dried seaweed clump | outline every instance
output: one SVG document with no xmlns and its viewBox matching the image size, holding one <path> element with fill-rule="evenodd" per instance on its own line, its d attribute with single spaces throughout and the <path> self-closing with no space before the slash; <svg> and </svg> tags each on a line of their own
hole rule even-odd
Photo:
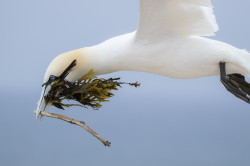
<svg viewBox="0 0 250 166">
<path fill-rule="evenodd" d="M 45 96 L 45 100 L 48 102 L 52 103 L 52 105 L 60 109 L 64 109 L 64 107 L 76 106 L 80 106 L 86 108 L 91 107 L 94 109 L 98 109 L 103 105 L 100 103 L 109 101 L 108 99 L 115 95 L 111 92 L 114 90 L 118 90 L 119 86 L 120 88 L 122 84 L 127 84 L 131 86 L 137 87 L 141 85 L 137 82 L 135 83 L 131 83 L 119 82 L 120 78 L 108 78 L 110 79 L 98 78 L 94 76 L 93 77 L 94 71 L 95 70 L 90 70 L 89 72 L 80 79 L 75 82 L 69 82 L 64 79 L 64 77 L 60 77 L 50 84 L 52 85 L 51 89 L 49 93 Z M 73 100 L 78 102 L 78 104 L 64 104 L 63 101 L 65 100 Z"/>
</svg>

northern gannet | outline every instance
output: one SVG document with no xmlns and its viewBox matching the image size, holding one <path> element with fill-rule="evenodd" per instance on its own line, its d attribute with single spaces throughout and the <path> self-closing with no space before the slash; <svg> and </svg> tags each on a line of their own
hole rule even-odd
<svg viewBox="0 0 250 166">
<path fill-rule="evenodd" d="M 231 93 L 247 102 L 250 102 L 250 87 L 241 74 L 250 74 L 250 53 L 223 42 L 203 37 L 204 36 L 213 36 L 219 28 L 216 22 L 212 4 L 210 0 L 140 0 L 140 15 L 138 27 L 136 31 L 112 38 L 97 45 L 83 48 L 64 53 L 56 57 L 49 65 L 45 73 L 43 81 L 44 84 L 37 110 L 37 118 L 41 111 L 47 111 L 51 104 L 45 101 L 44 96 L 49 92 L 51 87 L 50 83 L 63 73 L 72 61 L 76 60 L 77 64 L 69 73 L 66 78 L 67 81 L 76 81 L 91 69 L 95 69 L 96 75 L 101 75 L 118 71 L 139 71 L 152 73 L 180 79 L 188 79 L 207 76 L 221 75 L 221 81 Z"/>
</svg>

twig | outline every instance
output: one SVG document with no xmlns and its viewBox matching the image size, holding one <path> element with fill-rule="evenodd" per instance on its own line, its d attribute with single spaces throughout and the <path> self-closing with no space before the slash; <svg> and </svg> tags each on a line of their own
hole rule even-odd
<svg viewBox="0 0 250 166">
<path fill-rule="evenodd" d="M 95 137 L 101 141 L 105 146 L 111 146 L 111 142 L 108 141 L 103 138 L 89 127 L 90 126 L 87 126 L 85 122 L 76 120 L 63 115 L 53 113 L 45 112 L 40 112 L 40 115 L 43 116 L 59 119 L 63 120 L 72 124 L 78 125 L 83 128 L 90 133 Z"/>
</svg>

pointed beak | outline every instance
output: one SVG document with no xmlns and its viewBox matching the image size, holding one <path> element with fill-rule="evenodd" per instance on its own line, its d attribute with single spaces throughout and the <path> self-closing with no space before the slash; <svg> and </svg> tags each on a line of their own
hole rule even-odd
<svg viewBox="0 0 250 166">
<path fill-rule="evenodd" d="M 51 107 L 51 103 L 46 102 L 45 98 L 43 98 L 47 95 L 51 88 L 51 85 L 45 85 L 42 90 L 40 99 L 38 103 L 38 106 L 36 110 L 36 119 L 40 119 L 43 117 L 39 114 L 44 111 L 46 111 L 44 112 L 49 111 L 47 110 Z"/>
</svg>

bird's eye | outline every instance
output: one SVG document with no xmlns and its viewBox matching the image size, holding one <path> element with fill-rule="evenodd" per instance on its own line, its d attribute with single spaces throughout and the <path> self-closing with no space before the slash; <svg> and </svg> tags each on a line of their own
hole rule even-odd
<svg viewBox="0 0 250 166">
<path fill-rule="evenodd" d="M 48 85 L 55 81 L 56 80 L 60 78 L 53 75 L 50 75 L 49 80 L 45 83 L 41 85 L 43 86 Z"/>
<path fill-rule="evenodd" d="M 56 76 L 52 75 L 50 75 L 49 79 L 50 81 L 54 81 L 58 78 Z"/>
</svg>

